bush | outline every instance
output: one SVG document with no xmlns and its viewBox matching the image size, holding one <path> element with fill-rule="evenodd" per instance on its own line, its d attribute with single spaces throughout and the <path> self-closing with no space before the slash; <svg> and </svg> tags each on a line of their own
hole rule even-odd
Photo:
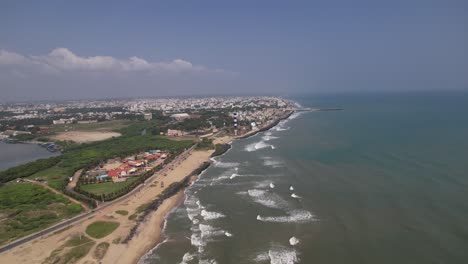
<svg viewBox="0 0 468 264">
<path fill-rule="evenodd" d="M 97 221 L 89 225 L 86 229 L 86 233 L 90 236 L 94 238 L 99 239 L 104 237 L 110 234 L 116 229 L 119 227 L 120 223 L 116 222 Z"/>
</svg>

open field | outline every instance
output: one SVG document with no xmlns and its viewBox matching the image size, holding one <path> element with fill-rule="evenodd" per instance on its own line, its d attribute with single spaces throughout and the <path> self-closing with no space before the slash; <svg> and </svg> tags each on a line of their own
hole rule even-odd
<svg viewBox="0 0 468 264">
<path fill-rule="evenodd" d="M 36 232 L 62 220 L 62 219 L 71 217 L 80 213 L 84 209 L 79 205 L 71 202 L 63 196 L 52 192 L 42 187 L 28 183 L 23 183 L 19 184 L 8 184 L 0 189 L 0 245 L 12 240 Z"/>
<path fill-rule="evenodd" d="M 54 140 L 65 141 L 73 141 L 79 143 L 84 143 L 89 142 L 100 141 L 112 138 L 113 137 L 117 137 L 121 136 L 121 134 L 116 132 L 111 132 L 91 131 L 69 131 L 65 132 L 60 132 L 50 138 Z"/>
<path fill-rule="evenodd" d="M 94 131 L 107 132 L 116 131 L 120 129 L 124 128 L 131 124 L 131 123 L 135 121 L 123 120 L 117 120 L 113 121 L 107 121 L 94 123 L 80 124 L 51 125 L 46 128 L 51 130 L 51 132 L 56 133 L 70 131 Z"/>
<path fill-rule="evenodd" d="M 107 182 L 103 183 L 83 184 L 79 187 L 85 191 L 96 194 L 96 195 L 107 194 L 111 193 L 123 188 L 139 178 L 138 177 L 134 177 L 132 178 L 128 178 L 126 181 L 122 182 Z"/>
</svg>

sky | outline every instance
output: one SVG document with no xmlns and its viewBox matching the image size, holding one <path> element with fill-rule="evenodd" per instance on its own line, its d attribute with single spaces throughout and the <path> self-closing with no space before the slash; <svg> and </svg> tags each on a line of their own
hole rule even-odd
<svg viewBox="0 0 468 264">
<path fill-rule="evenodd" d="M 368 92 L 468 90 L 468 1 L 449 0 L 331 1 L 177 1 L 13 1 L 0 1 L 0 101 L 42 100 L 193 95 L 277 95 Z"/>
</svg>

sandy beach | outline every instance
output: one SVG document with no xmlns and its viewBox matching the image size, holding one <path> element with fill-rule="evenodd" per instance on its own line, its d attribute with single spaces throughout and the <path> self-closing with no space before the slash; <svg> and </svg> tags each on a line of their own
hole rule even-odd
<svg viewBox="0 0 468 264">
<path fill-rule="evenodd" d="M 105 140 L 113 137 L 117 137 L 121 136 L 121 134 L 116 132 L 111 132 L 91 131 L 69 131 L 65 132 L 61 132 L 56 135 L 55 135 L 51 138 L 55 140 L 68 141 L 73 141 L 79 143 L 81 143 L 99 141 Z"/>
</svg>

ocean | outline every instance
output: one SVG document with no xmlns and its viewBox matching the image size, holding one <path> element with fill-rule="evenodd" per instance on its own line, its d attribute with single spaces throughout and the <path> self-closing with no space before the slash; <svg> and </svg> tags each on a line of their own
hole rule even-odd
<svg viewBox="0 0 468 264">
<path fill-rule="evenodd" d="M 297 113 L 270 130 L 247 139 L 235 141 L 231 150 L 222 156 L 214 159 L 214 164 L 202 174 L 196 182 L 186 190 L 186 200 L 168 216 L 164 230 L 167 239 L 141 259 L 139 263 L 217 263 L 221 264 L 262 263 L 328 263 L 353 263 L 357 264 L 370 263 L 466 263 L 468 256 L 468 96 L 464 94 L 407 94 L 304 97 L 295 100 L 305 107 L 339 107 L 345 110 Z"/>
<path fill-rule="evenodd" d="M 59 153 L 52 153 L 46 150 L 46 149 L 35 144 L 24 144 L 20 143 L 14 144 L 8 144 L 0 141 L 0 171 L 6 170 L 6 169 L 30 162 L 38 159 L 51 157 L 54 156 L 59 155 Z"/>
</svg>

